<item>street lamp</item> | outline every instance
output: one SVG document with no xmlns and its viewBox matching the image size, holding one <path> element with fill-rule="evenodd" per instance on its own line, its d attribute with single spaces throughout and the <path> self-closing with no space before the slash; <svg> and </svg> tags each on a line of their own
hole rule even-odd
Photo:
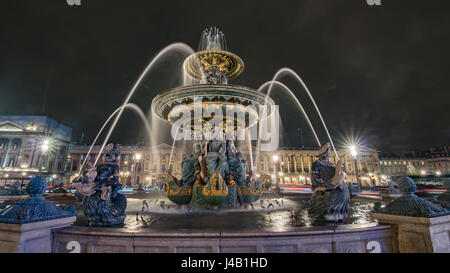
<svg viewBox="0 0 450 273">
<path fill-rule="evenodd" d="M 47 153 L 49 149 L 50 141 L 48 139 L 44 139 L 40 147 L 40 149 L 43 153 Z"/>
<path fill-rule="evenodd" d="M 142 157 L 143 156 L 139 153 L 136 153 L 138 154 L 135 154 L 135 158 L 138 162 Z"/>
<path fill-rule="evenodd" d="M 278 163 L 279 157 L 278 155 L 274 155 L 273 158 L 274 164 L 274 168 L 276 184 L 276 190 L 279 191 L 280 191 L 278 171 L 277 166 L 278 168 Z"/>
<path fill-rule="evenodd" d="M 357 162 L 357 158 L 358 150 L 356 145 L 352 145 L 349 147 L 350 151 L 350 152 L 354 160 L 355 170 L 355 174 L 358 187 L 361 192 L 362 188 L 361 182 L 359 176 Z"/>
</svg>

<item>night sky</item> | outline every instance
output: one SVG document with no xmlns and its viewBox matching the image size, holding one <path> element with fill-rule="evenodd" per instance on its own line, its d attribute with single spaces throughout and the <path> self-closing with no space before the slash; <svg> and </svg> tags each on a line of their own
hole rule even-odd
<svg viewBox="0 0 450 273">
<path fill-rule="evenodd" d="M 225 33 L 229 50 L 240 56 L 245 64 L 245 73 L 231 83 L 257 88 L 272 77 L 279 68 L 288 67 L 296 71 L 309 87 L 336 142 L 342 144 L 346 136 L 353 135 L 369 145 L 384 151 L 395 149 L 426 149 L 432 147 L 449 145 L 450 127 L 449 103 L 450 99 L 450 26 L 448 1 L 381 0 L 382 6 L 368 6 L 366 0 L 218 1 L 133 1 L 81 0 L 81 6 L 68 6 L 65 0 L 26 1 L 16 0 L 2 0 L 0 6 L 0 115 L 48 115 L 74 129 L 73 140 L 78 141 L 82 132 L 86 135 L 84 141 L 90 143 L 104 121 L 123 101 L 144 68 L 161 49 L 174 42 L 183 42 L 197 50 L 200 34 L 206 27 L 217 26 Z M 180 54 L 173 54 L 160 63 L 146 79 L 132 100 L 147 112 L 154 96 L 160 92 L 178 85 Z M 280 105 L 284 129 L 282 146 L 299 146 L 297 128 L 303 128 L 305 146 L 314 146 L 314 141 L 305 121 L 288 96 L 275 92 L 276 102 Z M 112 137 L 113 141 L 121 143 L 136 143 L 142 135 L 142 127 L 135 114 L 126 112 Z M 308 99 L 300 85 L 287 76 L 281 80 L 288 85 L 303 103 L 319 133 L 322 142 L 326 142 L 326 136 Z"/>
</svg>

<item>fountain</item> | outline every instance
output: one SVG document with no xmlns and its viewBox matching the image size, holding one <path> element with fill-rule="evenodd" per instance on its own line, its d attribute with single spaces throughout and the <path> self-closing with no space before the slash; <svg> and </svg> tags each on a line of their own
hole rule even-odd
<svg viewBox="0 0 450 273">
<path fill-rule="evenodd" d="M 105 122 L 95 138 L 95 143 L 109 122 L 113 120 L 94 162 L 87 162 L 92 145 L 83 163 L 82 173 L 75 182 L 82 210 L 89 224 L 77 224 L 51 232 L 51 252 L 71 252 L 75 243 L 79 252 L 314 252 L 398 252 L 398 239 L 393 225 L 379 225 L 370 214 L 373 204 L 352 201 L 345 181 L 346 171 L 336 152 L 333 142 L 317 105 L 302 79 L 290 69 L 285 68 L 278 71 L 272 80 L 261 85 L 258 90 L 230 84 L 230 80 L 240 75 L 244 69 L 244 62 L 235 54 L 229 53 L 224 34 L 215 27 L 202 32 L 197 53 L 185 44 L 177 43 L 166 47 L 150 62 L 133 86 L 123 104 L 118 107 Z M 274 87 L 281 87 L 295 103 L 299 112 L 306 120 L 320 149 L 311 168 L 313 194 L 311 200 L 300 197 L 282 197 L 272 190 L 272 176 L 263 173 L 253 177 L 253 154 L 258 159 L 261 137 L 251 138 L 255 131 L 261 134 L 262 129 L 254 130 L 259 125 L 277 116 L 277 107 L 270 95 Z M 153 197 L 141 189 L 139 194 L 126 197 L 120 193 L 119 171 L 117 163 L 118 151 L 115 145 L 106 145 L 125 108 L 133 109 L 144 122 L 153 154 L 156 133 L 160 130 L 156 122 L 163 121 L 172 126 L 172 143 L 167 174 L 156 178 L 163 180 L 164 192 L 156 191 Z M 161 57 L 172 51 L 184 54 L 182 79 L 183 85 L 163 92 L 154 97 L 147 120 L 139 107 L 129 102 L 144 78 Z M 329 143 L 322 145 L 302 104 L 288 87 L 277 80 L 284 75 L 292 75 L 304 88 L 313 104 L 329 139 Z M 389 214 L 409 205 L 429 206 L 409 194 L 384 208 L 376 205 L 377 216 L 388 221 L 394 216 Z M 182 177 L 176 177 L 171 167 L 176 141 L 183 141 Z M 247 170 L 238 143 L 242 139 L 248 146 L 252 169 Z M 332 149 L 336 154 L 337 164 L 328 161 Z M 105 147 L 106 151 L 105 162 L 97 164 Z M 257 151 L 252 151 L 251 140 L 257 140 Z M 440 211 L 436 216 L 444 215 L 446 222 L 449 214 Z M 62 215 L 71 217 L 75 213 L 70 210 Z M 0 229 L 11 229 L 0 224 Z M 268 87 L 267 94 L 262 92 Z M 113 229 L 107 227 L 125 227 Z"/>
<path fill-rule="evenodd" d="M 226 50 L 225 36 L 216 27 L 204 31 L 201 37 L 199 51 L 187 57 L 184 63 L 184 70 L 191 77 L 197 80 L 199 84 L 188 85 L 166 91 L 155 97 L 152 103 L 152 110 L 159 117 L 171 123 L 175 129 L 174 141 L 178 138 L 179 130 L 190 140 L 192 136 L 196 137 L 192 155 L 182 162 L 183 176 L 180 180 L 168 173 L 165 179 L 165 192 L 169 200 L 179 205 L 187 205 L 207 208 L 244 206 L 259 199 L 262 192 L 261 182 L 246 178 L 245 162 L 241 159 L 241 153 L 236 150 L 234 142 L 236 135 L 255 125 L 261 117 L 261 112 L 255 111 L 259 106 L 266 105 L 267 112 L 262 112 L 263 116 L 269 114 L 274 104 L 273 100 L 255 90 L 245 87 L 228 84 L 228 80 L 238 76 L 244 70 L 244 62 L 236 55 Z"/>
</svg>

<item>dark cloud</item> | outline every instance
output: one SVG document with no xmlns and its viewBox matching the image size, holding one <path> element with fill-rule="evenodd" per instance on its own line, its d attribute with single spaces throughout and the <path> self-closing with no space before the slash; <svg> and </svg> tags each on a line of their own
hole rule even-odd
<svg viewBox="0 0 450 273">
<path fill-rule="evenodd" d="M 196 49 L 200 33 L 206 26 L 217 25 L 226 35 L 230 50 L 241 56 L 246 64 L 246 72 L 234 82 L 255 88 L 272 77 L 279 68 L 288 66 L 299 73 L 311 90 L 333 135 L 337 137 L 353 130 L 364 135 L 370 144 L 383 149 L 397 147 L 426 148 L 430 146 L 448 145 L 450 119 L 448 114 L 450 74 L 448 1 L 382 0 L 381 7 L 369 7 L 364 0 L 252 1 L 133 1 L 81 0 L 81 7 L 69 7 L 65 0 L 33 1 L 2 1 L 0 15 L 0 114 L 47 114 L 74 128 L 74 140 L 84 131 L 88 140 L 92 140 L 102 123 L 121 103 L 145 66 L 163 47 L 174 42 L 184 42 Z M 176 68 L 181 58 L 175 54 L 158 67 L 140 88 L 132 101 L 147 110 L 154 95 L 166 89 L 176 86 L 179 75 Z M 141 126 L 133 114 L 126 114 L 113 136 L 114 141 L 133 143 L 139 140 Z M 286 78 L 286 82 L 305 105 L 324 142 L 326 137 L 314 112 L 301 88 L 293 80 Z M 313 146 L 312 136 L 302 118 L 292 119 L 287 118 L 282 122 L 286 129 L 301 127 L 304 131 L 305 144 Z M 284 115 L 300 115 L 291 98 L 280 93 Z M 288 146 L 299 145 L 297 131 L 292 129 L 283 135 L 283 144 Z"/>
</svg>

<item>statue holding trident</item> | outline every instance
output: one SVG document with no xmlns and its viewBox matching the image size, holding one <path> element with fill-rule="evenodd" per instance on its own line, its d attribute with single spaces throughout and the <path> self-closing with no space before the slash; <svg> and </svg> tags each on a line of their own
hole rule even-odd
<svg viewBox="0 0 450 273">
<path fill-rule="evenodd" d="M 312 170 L 311 177 L 313 194 L 311 200 L 312 204 L 309 210 L 309 215 L 317 221 L 327 221 L 338 222 L 348 217 L 348 211 L 350 199 L 350 194 L 347 185 L 344 181 L 346 177 L 346 170 L 341 160 L 337 161 L 337 166 L 329 161 L 330 151 L 330 144 L 326 143 L 319 149 L 318 158 L 312 165 Z"/>
</svg>

